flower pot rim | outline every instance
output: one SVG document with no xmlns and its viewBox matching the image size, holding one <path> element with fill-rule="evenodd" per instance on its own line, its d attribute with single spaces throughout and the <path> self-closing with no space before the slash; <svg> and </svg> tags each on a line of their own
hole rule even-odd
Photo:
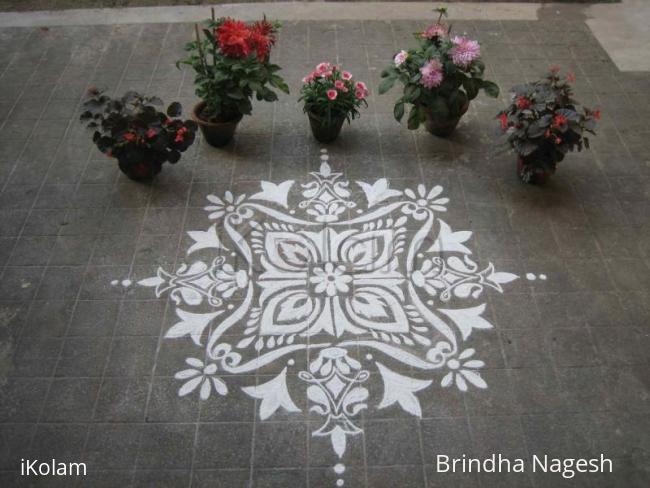
<svg viewBox="0 0 650 488">
<path fill-rule="evenodd" d="M 198 114 L 199 114 L 208 102 L 201 101 L 194 105 L 191 115 L 192 118 L 197 124 L 210 127 L 220 127 L 224 125 L 229 124 L 235 123 L 236 124 L 240 122 L 244 115 L 240 113 L 237 117 L 229 121 L 219 122 L 212 122 L 201 118 Z"/>
</svg>

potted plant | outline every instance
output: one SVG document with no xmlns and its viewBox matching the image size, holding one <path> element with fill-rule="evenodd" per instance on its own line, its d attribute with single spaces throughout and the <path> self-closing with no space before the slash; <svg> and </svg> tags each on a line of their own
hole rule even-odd
<svg viewBox="0 0 650 488">
<path fill-rule="evenodd" d="M 572 73 L 565 77 L 559 76 L 560 67 L 554 66 L 542 79 L 535 82 L 513 87 L 512 103 L 506 110 L 499 113 L 497 117 L 505 134 L 505 142 L 518 156 L 517 164 L 518 174 L 522 181 L 533 184 L 542 184 L 555 172 L 557 163 L 561 162 L 569 151 L 589 148 L 589 139 L 585 136 L 585 132 L 595 135 L 596 124 L 601 115 L 600 110 L 579 109 L 579 103 L 572 99 L 571 83 L 575 82 L 575 77 Z"/>
<path fill-rule="evenodd" d="M 93 141 L 100 150 L 108 156 L 117 159 L 120 170 L 131 179 L 138 181 L 149 181 L 161 171 L 162 164 L 168 161 L 173 164 L 179 161 L 181 154 L 195 141 L 196 125 L 193 121 L 179 119 L 182 109 L 179 102 L 171 103 L 164 114 L 156 108 L 164 103 L 157 97 L 147 97 L 133 91 L 128 92 L 118 99 L 113 99 L 94 87 L 88 90 L 89 97 L 84 104 L 84 112 L 80 115 L 81 120 L 87 122 L 88 127 L 94 129 Z"/>
<path fill-rule="evenodd" d="M 403 118 L 406 104 L 411 105 L 408 117 L 408 129 L 415 130 L 423 122 L 430 133 L 440 137 L 449 136 L 454 130 L 460 119 L 468 109 L 470 101 L 476 97 L 481 89 L 488 95 L 495 98 L 499 96 L 499 87 L 494 83 L 483 79 L 485 66 L 480 57 L 480 46 L 478 42 L 463 36 L 451 36 L 451 27 L 442 22 L 442 18 L 447 15 L 446 8 L 437 8 L 439 19 L 423 32 L 415 34 L 419 46 L 414 49 L 400 51 L 394 56 L 393 64 L 380 73 L 383 79 L 379 86 L 379 93 L 383 94 L 390 90 L 398 80 L 403 84 L 403 95 L 395 102 L 394 115 L 399 122 Z"/>
<path fill-rule="evenodd" d="M 328 62 L 320 62 L 310 74 L 303 78 L 300 101 L 304 101 L 303 110 L 308 116 L 313 135 L 319 141 L 325 143 L 331 142 L 337 138 L 345 119 L 349 123 L 360 115 L 358 109 L 363 105 L 367 106 L 366 98 L 369 94 L 366 84 L 360 81 L 355 81 L 352 74 Z"/>
<path fill-rule="evenodd" d="M 275 43 L 279 24 L 270 22 L 265 19 L 257 22 L 247 23 L 228 18 L 215 19 L 212 9 L 212 18 L 206 21 L 206 27 L 202 29 L 203 37 L 199 31 L 199 27 L 195 25 L 196 40 L 186 45 L 185 50 L 189 52 L 189 57 L 176 63 L 190 65 L 195 71 L 196 95 L 202 100 L 194 108 L 192 115 L 208 143 L 217 147 L 227 144 L 233 136 L 237 126 L 244 115 L 251 115 L 253 95 L 258 100 L 273 101 L 277 100 L 277 95 L 268 85 L 287 93 L 289 92 L 287 85 L 277 73 L 281 68 L 269 61 L 271 49 Z"/>
</svg>

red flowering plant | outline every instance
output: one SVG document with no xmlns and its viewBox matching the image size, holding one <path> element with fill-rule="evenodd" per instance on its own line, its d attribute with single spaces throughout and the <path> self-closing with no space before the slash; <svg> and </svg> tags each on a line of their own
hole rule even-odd
<svg viewBox="0 0 650 488">
<path fill-rule="evenodd" d="M 359 107 L 367 105 L 366 97 L 370 94 L 366 84 L 360 81 L 356 81 L 351 73 L 344 70 L 339 66 L 326 62 L 320 62 L 313 71 L 303 78 L 300 101 L 304 102 L 303 111 L 316 119 L 324 126 L 330 126 L 340 119 L 351 121 L 359 116 Z"/>
<path fill-rule="evenodd" d="M 565 77 L 560 76 L 559 67 L 553 66 L 543 78 L 535 82 L 513 87 L 512 102 L 508 108 L 497 115 L 507 143 L 521 159 L 520 177 L 529 183 L 538 174 L 551 174 L 555 172 L 556 166 L 570 150 L 580 151 L 584 148 L 589 148 L 589 140 L 585 133 L 593 134 L 601 111 L 585 108 L 579 109 L 579 104 L 573 99 L 571 83 L 575 82 L 575 77 L 572 73 Z"/>
<path fill-rule="evenodd" d="M 451 35 L 451 26 L 442 22 L 442 18 L 447 16 L 447 8 L 441 7 L 434 10 L 439 14 L 437 21 L 421 32 L 415 34 L 419 47 L 408 50 L 402 50 L 395 54 L 392 64 L 381 73 L 382 80 L 379 86 L 379 94 L 387 93 L 398 80 L 403 86 L 402 96 L 395 102 L 394 115 L 398 122 L 402 120 L 407 105 L 411 105 L 408 117 L 408 129 L 417 129 L 422 122 L 427 122 L 427 128 L 434 133 L 439 132 L 432 128 L 439 124 L 451 123 L 451 127 L 441 130 L 438 135 L 447 135 L 467 110 L 470 103 L 482 89 L 489 97 L 497 98 L 500 90 L 495 83 L 483 79 L 485 66 L 481 58 L 481 48 L 478 42 L 465 36 Z"/>
<path fill-rule="evenodd" d="M 186 151 L 194 142 L 197 126 L 195 122 L 188 120 L 184 121 L 179 118 L 182 108 L 178 102 L 171 103 L 164 114 L 155 107 L 164 104 L 158 97 L 147 97 L 132 91 L 117 99 L 113 99 L 94 87 L 88 90 L 88 97 L 84 104 L 84 110 L 80 117 L 93 130 L 93 141 L 101 152 L 117 159 L 120 169 L 130 178 L 138 180 L 148 180 L 160 172 L 163 163 L 168 162 L 173 164 L 179 161 L 182 152 Z"/>
<path fill-rule="evenodd" d="M 288 87 L 284 81 L 277 73 L 281 68 L 269 61 L 271 50 L 276 42 L 279 23 L 265 20 L 247 23 L 229 18 L 215 19 L 213 10 L 212 18 L 206 21 L 201 35 L 199 27 L 195 25 L 196 39 L 185 46 L 185 50 L 189 53 L 189 57 L 178 62 L 177 66 L 184 64 L 191 66 L 195 72 L 196 93 L 205 103 L 199 115 L 200 119 L 211 122 L 228 122 L 240 119 L 242 115 L 251 113 L 253 95 L 259 100 L 272 101 L 277 100 L 277 95 L 269 85 L 288 94 Z"/>
</svg>

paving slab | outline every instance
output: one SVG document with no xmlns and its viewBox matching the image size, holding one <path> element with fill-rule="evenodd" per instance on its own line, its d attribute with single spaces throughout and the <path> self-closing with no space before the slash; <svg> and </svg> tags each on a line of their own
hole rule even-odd
<svg viewBox="0 0 650 488">
<path fill-rule="evenodd" d="M 650 132 L 650 74 L 619 70 L 582 15 L 535 15 L 457 18 L 455 29 L 480 39 L 489 75 L 504 91 L 497 101 L 479 96 L 449 140 L 409 130 L 392 119 L 392 95 L 377 96 L 379 73 L 424 21 L 405 5 L 402 18 L 286 19 L 274 55 L 292 91 L 274 104 L 256 105 L 230 145 L 216 150 L 201 139 L 150 186 L 130 182 L 93 145 L 77 118 L 86 87 L 105 84 L 112 93 L 141 89 L 189 108 L 196 102 L 191 74 L 173 67 L 194 27 L 188 21 L 0 27 L 0 244 L 0 478 L 5 486 L 220 486 L 335 487 L 533 486 L 646 487 L 650 482 L 650 390 L 647 353 L 650 342 Z M 516 176 L 514 157 L 495 150 L 496 114 L 508 100 L 507 87 L 536 77 L 556 62 L 577 74 L 576 98 L 603 109 L 602 125 L 590 151 L 568 157 L 545 187 L 524 186 Z M 315 142 L 297 100 L 300 78 L 326 54 L 370 85 L 369 107 L 331 145 Z M 441 473 L 435 455 L 483 457 L 498 453 L 530 463 L 534 454 L 571 458 L 603 455 L 613 460 L 613 473 L 579 475 L 569 481 L 558 474 Z M 87 462 L 85 479 L 20 477 L 20 457 Z M 425 289 L 417 284 L 428 266 L 445 266 L 445 281 Z M 197 246 L 214 225 L 221 244 Z M 345 260 L 356 264 L 334 273 L 326 265 Z M 300 253 L 312 254 L 315 264 L 305 267 Z M 246 197 L 229 208 L 230 195 Z M 331 284 L 318 280 L 329 272 Z"/>
</svg>

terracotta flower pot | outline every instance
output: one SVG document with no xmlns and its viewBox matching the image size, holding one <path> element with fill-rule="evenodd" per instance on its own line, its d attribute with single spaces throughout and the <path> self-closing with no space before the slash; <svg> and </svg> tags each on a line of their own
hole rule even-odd
<svg viewBox="0 0 650 488">
<path fill-rule="evenodd" d="M 200 116 L 207 102 L 202 101 L 195 105 L 192 112 L 192 119 L 198 124 L 205 139 L 212 147 L 222 147 L 229 143 L 233 137 L 238 124 L 244 116 L 240 114 L 237 118 L 233 120 L 225 122 L 213 122 L 204 120 Z"/>
<path fill-rule="evenodd" d="M 460 114 L 456 117 L 445 119 L 438 119 L 432 116 L 431 110 L 425 108 L 425 113 L 426 117 L 425 122 L 425 126 L 428 132 L 439 137 L 448 137 L 453 133 L 463 115 L 467 112 L 469 105 L 469 100 L 461 109 Z"/>
<path fill-rule="evenodd" d="M 129 179 L 140 182 L 149 182 L 153 180 L 156 175 L 160 173 L 162 167 L 161 163 L 156 162 L 144 161 L 132 164 L 121 161 L 118 161 L 118 166 L 120 169 Z"/>
<path fill-rule="evenodd" d="M 309 120 L 312 132 L 315 138 L 322 143 L 328 143 L 334 141 L 338 136 L 342 128 L 342 126 L 345 120 L 345 116 L 343 116 L 332 118 L 332 123 L 328 125 L 319 117 L 311 113 L 308 113 Z"/>
<path fill-rule="evenodd" d="M 530 163 L 527 163 L 523 157 L 519 156 L 517 159 L 517 172 L 519 177 L 524 183 L 542 185 L 546 183 L 551 176 L 552 172 L 544 170 Z"/>
</svg>

